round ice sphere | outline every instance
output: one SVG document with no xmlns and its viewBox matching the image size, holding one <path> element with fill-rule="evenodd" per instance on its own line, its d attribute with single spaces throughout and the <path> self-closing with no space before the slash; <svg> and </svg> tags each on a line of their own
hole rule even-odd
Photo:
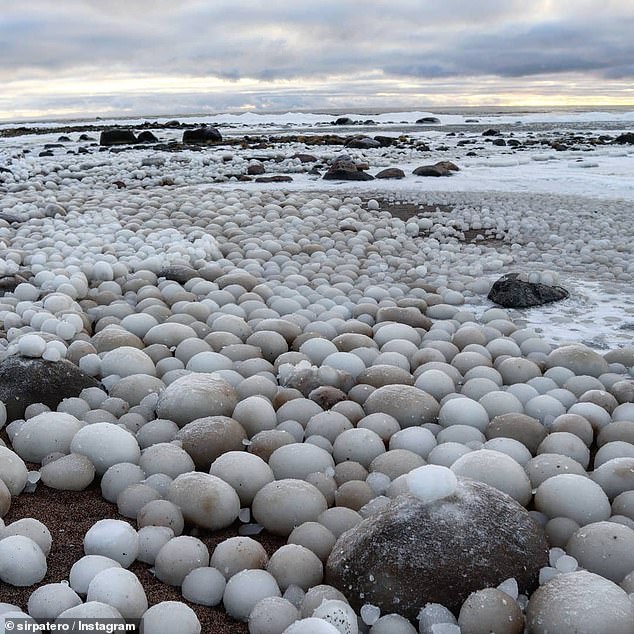
<svg viewBox="0 0 634 634">
<path fill-rule="evenodd" d="M 40 548 L 45 556 L 48 557 L 52 544 L 52 538 L 49 529 L 40 521 L 34 518 L 22 518 L 7 525 L 4 530 L 0 529 L 0 539 L 14 535 L 20 535 L 32 539 Z"/>
<path fill-rule="evenodd" d="M 335 599 L 329 599 L 324 601 L 313 611 L 313 616 L 321 619 L 336 626 L 339 631 L 348 632 L 355 632 L 357 627 L 357 617 L 351 606 L 346 602 Z"/>
<path fill-rule="evenodd" d="M 18 350 L 21 355 L 27 357 L 41 357 L 46 348 L 46 341 L 40 336 L 36 334 L 28 334 L 21 337 L 18 341 Z"/>
<path fill-rule="evenodd" d="M 200 634 L 201 630 L 201 626 L 195 612 L 188 606 L 182 602 L 174 601 L 163 601 L 152 606 L 142 615 L 142 630 L 147 634 L 171 634 L 177 631 L 181 634 Z"/>
<path fill-rule="evenodd" d="M 582 440 L 577 436 L 568 432 L 553 432 L 546 437 L 540 444 L 537 450 L 537 454 L 557 454 L 567 456 L 578 462 L 585 469 L 588 467 L 590 459 L 590 453 L 588 448 Z"/>
<path fill-rule="evenodd" d="M 105 473 L 108 468 L 118 463 L 138 463 L 140 456 L 140 449 L 135 438 L 131 433 L 115 424 L 106 422 L 87 425 L 79 430 L 74 436 L 70 445 L 70 449 L 74 453 L 82 454 L 89 458 L 95 467 L 96 472 L 101 475 Z"/>
<path fill-rule="evenodd" d="M 87 593 L 87 601 L 97 601 L 105 603 L 117 609 L 124 618 L 129 619 L 140 618 L 148 608 L 147 598 L 144 589 L 135 574 L 126 569 L 113 567 L 100 571 L 90 582 Z"/>
<path fill-rule="evenodd" d="M 524 630 L 524 615 L 515 601 L 505 593 L 496 588 L 487 588 L 471 593 L 461 607 L 458 620 L 461 632 L 471 633 L 480 632 L 494 632 L 498 634 L 522 634 Z"/>
<path fill-rule="evenodd" d="M 426 459 L 430 452 L 438 444 L 433 434 L 430 430 L 423 427 L 410 427 L 394 433 L 389 440 L 389 450 L 396 449 L 406 449 L 415 453 Z"/>
<path fill-rule="evenodd" d="M 28 475 L 28 471 L 24 462 L 16 453 L 5 447 L 0 445 L 0 478 L 5 484 L 11 495 L 16 496 L 22 492 L 27 482 Z"/>
<path fill-rule="evenodd" d="M 341 634 L 341 630 L 330 623 L 321 618 L 315 617 L 308 617 L 299 620 L 287 627 L 281 634 Z"/>
<path fill-rule="evenodd" d="M 445 402 L 440 409 L 438 416 L 438 422 L 444 427 L 456 424 L 474 426 L 483 433 L 489 423 L 489 416 L 485 408 L 477 402 L 467 398 L 457 398 Z"/>
<path fill-rule="evenodd" d="M 456 476 L 449 468 L 437 465 L 424 465 L 409 472 L 406 477 L 409 490 L 425 503 L 430 503 L 449 496 L 453 494 L 457 488 L 458 482 Z"/>
<path fill-rule="evenodd" d="M 281 593 L 275 578 L 269 573 L 263 570 L 244 570 L 229 578 L 223 596 L 223 603 L 228 615 L 237 620 L 247 621 L 250 613 L 256 604 L 263 598 L 275 596 L 280 597 Z"/>
<path fill-rule="evenodd" d="M 180 586 L 185 578 L 193 569 L 209 565 L 209 553 L 204 543 L 195 537 L 187 536 L 179 536 L 173 538 L 163 546 L 157 554 L 155 560 L 155 576 L 161 581 L 170 585 Z"/>
<path fill-rule="evenodd" d="M 383 616 L 382 616 L 374 623 L 370 629 L 370 634 L 417 634 L 417 630 L 406 618 L 396 614 L 388 614 Z"/>
<path fill-rule="evenodd" d="M 264 569 L 268 561 L 268 556 L 264 548 L 260 543 L 249 537 L 243 536 L 236 536 L 224 540 L 217 545 L 212 554 L 210 561 L 210 565 L 214 567 L 222 573 L 226 579 L 228 579 L 242 570 L 249 569 Z"/>
<path fill-rule="evenodd" d="M 525 507 L 531 499 L 532 493 L 530 481 L 523 468 L 514 459 L 507 455 L 496 451 L 482 449 L 464 455 L 456 460 L 450 468 L 458 476 L 471 478 L 486 483 L 511 496 Z"/>
<path fill-rule="evenodd" d="M 160 396 L 156 412 L 159 417 L 174 421 L 181 427 L 196 419 L 207 416 L 230 416 L 237 403 L 235 389 L 226 381 L 216 374 L 192 373 L 173 381 Z"/>
<path fill-rule="evenodd" d="M 266 597 L 259 601 L 253 608 L 249 616 L 249 634 L 280 634 L 288 627 L 299 619 L 299 610 L 289 601 L 281 597 Z"/>
<path fill-rule="evenodd" d="M 180 474 L 171 484 L 168 491 L 168 499 L 181 508 L 185 520 L 209 530 L 216 530 L 227 527 L 235 521 L 240 510 L 240 500 L 234 489 L 218 477 L 208 474 L 196 472 Z"/>
<path fill-rule="evenodd" d="M 286 536 L 297 526 L 304 522 L 316 520 L 320 513 L 327 508 L 326 500 L 319 490 L 313 485 L 303 481 L 294 479 L 286 479 L 268 483 L 255 496 L 252 506 L 252 513 L 256 520 L 272 533 Z"/>
<path fill-rule="evenodd" d="M 549 478 L 538 486 L 535 496 L 535 505 L 536 509 L 546 514 L 549 518 L 566 517 L 574 520 L 581 526 L 608 519 L 611 514 L 611 507 L 608 498 L 600 486 L 588 478 L 581 475 L 571 474 L 561 474 Z"/>
<path fill-rule="evenodd" d="M 624 525 L 613 522 L 600 521 L 579 528 L 571 537 L 566 547 L 568 554 L 576 559 L 581 567 L 617 583 L 621 582 L 625 576 L 634 570 L 634 530 Z"/>
<path fill-rule="evenodd" d="M 548 426 L 559 416 L 566 413 L 566 408 L 560 401 L 553 397 L 545 394 L 536 396 L 526 402 L 524 408 L 527 415 L 537 419 L 542 423 Z"/>
<path fill-rule="evenodd" d="M 51 621 L 58 617 L 62 612 L 78 605 L 82 604 L 82 600 L 74 590 L 66 583 L 51 583 L 39 587 L 30 596 L 28 602 L 28 609 L 29 615 L 38 620 L 47 620 Z"/>
<path fill-rule="evenodd" d="M 309 474 L 315 472 L 324 472 L 329 469 L 333 469 L 335 464 L 332 456 L 325 450 L 315 445 L 304 443 L 293 443 L 276 449 L 269 459 L 269 465 L 276 479 L 284 479 L 288 478 L 303 479 Z"/>
<path fill-rule="evenodd" d="M 380 436 L 371 430 L 362 428 L 354 428 L 345 431 L 338 435 L 333 445 L 333 456 L 336 463 L 338 463 L 348 460 L 357 462 L 368 468 L 373 459 L 385 452 L 385 448 L 384 443 Z"/>
<path fill-rule="evenodd" d="M 129 567 L 137 557 L 139 549 L 139 539 L 136 530 L 129 524 L 121 520 L 104 519 L 96 522 L 86 533 L 84 539 L 84 550 L 87 555 L 102 555 L 118 561 L 125 568 Z"/>
<path fill-rule="evenodd" d="M 305 522 L 294 528 L 288 538 L 288 544 L 297 544 L 309 549 L 324 563 L 327 559 L 335 543 L 336 539 L 333 533 L 319 522 Z"/>
<path fill-rule="evenodd" d="M 323 566 L 321 560 L 309 549 L 297 544 L 288 544 L 281 547 L 272 554 L 267 566 L 267 571 L 272 574 L 281 590 L 285 591 L 291 585 L 299 586 L 305 591 L 321 582 L 323 577 Z"/>
<path fill-rule="evenodd" d="M 116 567 L 121 567 L 121 564 L 113 559 L 100 555 L 86 555 L 75 562 L 71 568 L 69 579 L 70 586 L 77 594 L 84 595 L 87 593 L 90 582 L 98 573 L 107 568 Z"/>
<path fill-rule="evenodd" d="M 35 541 L 22 535 L 12 535 L 0 540 L 0 581 L 13 586 L 30 586 L 41 581 L 47 573 L 47 565 L 45 555 Z"/>
<path fill-rule="evenodd" d="M 45 456 L 54 452 L 69 453 L 72 441 L 77 432 L 82 429 L 84 424 L 69 414 L 57 412 L 44 412 L 25 421 L 13 439 L 14 450 L 26 461 L 40 463 Z"/>
<path fill-rule="evenodd" d="M 577 634 L 581 632 L 610 632 L 610 634 L 628 634 L 634 631 L 634 608 L 627 594 L 615 584 L 591 572 L 581 571 L 555 576 L 552 580 L 538 588 L 529 601 L 526 617 L 529 633 L 534 634 L 549 634 L 553 632 L 560 634 Z"/>
<path fill-rule="evenodd" d="M 221 602 L 226 584 L 225 576 L 218 569 L 211 567 L 200 567 L 191 571 L 184 579 L 181 587 L 183 598 L 195 604 L 207 606 L 216 606 Z"/>
</svg>

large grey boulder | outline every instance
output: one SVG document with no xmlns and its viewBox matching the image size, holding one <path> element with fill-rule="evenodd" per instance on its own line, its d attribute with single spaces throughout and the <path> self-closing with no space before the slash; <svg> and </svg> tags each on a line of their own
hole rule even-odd
<svg viewBox="0 0 634 634">
<path fill-rule="evenodd" d="M 458 614 L 461 605 L 472 592 L 488 587 L 495 587 L 508 578 L 516 578 L 520 592 L 529 593 L 537 585 L 539 570 L 548 563 L 548 547 L 543 529 L 531 518 L 527 511 L 509 496 L 486 484 L 465 479 L 460 481 L 456 493 L 428 504 L 411 494 L 399 496 L 383 509 L 344 533 L 336 542 L 326 566 L 326 581 L 344 593 L 354 608 L 358 610 L 365 602 L 378 606 L 382 613 L 397 613 L 413 620 L 427 603 L 441 603 Z"/>
<path fill-rule="evenodd" d="M 28 358 L 17 355 L 11 355 L 0 361 L 0 400 L 6 404 L 8 420 L 14 420 L 22 417 L 27 406 L 34 403 L 42 403 L 54 410 L 63 399 L 78 396 L 83 389 L 101 386 L 97 381 L 80 370 L 78 366 L 66 360 L 62 360 L 55 362 L 47 361 L 40 358 Z"/>
</svg>

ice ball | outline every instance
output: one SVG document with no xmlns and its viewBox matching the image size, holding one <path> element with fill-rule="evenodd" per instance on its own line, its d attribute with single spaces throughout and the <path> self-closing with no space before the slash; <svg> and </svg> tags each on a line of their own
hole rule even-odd
<svg viewBox="0 0 634 634">
<path fill-rule="evenodd" d="M 139 540 L 137 532 L 130 524 L 121 520 L 104 519 L 96 522 L 86 533 L 84 539 L 84 550 L 87 555 L 102 555 L 118 561 L 125 568 L 129 567 L 137 557 L 139 549 Z"/>
<path fill-rule="evenodd" d="M 455 474 L 449 468 L 438 465 L 424 465 L 409 472 L 406 477 L 409 490 L 426 504 L 452 495 L 455 491 L 458 485 L 458 481 Z"/>
</svg>

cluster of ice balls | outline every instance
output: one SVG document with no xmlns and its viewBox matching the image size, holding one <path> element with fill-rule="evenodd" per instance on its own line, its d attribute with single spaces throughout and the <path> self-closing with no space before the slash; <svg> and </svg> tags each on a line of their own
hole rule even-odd
<svg viewBox="0 0 634 634">
<path fill-rule="evenodd" d="M 360 212 L 359 201 L 236 194 L 229 197 L 211 195 L 162 210 L 158 193 L 154 212 L 120 210 L 119 216 L 82 207 L 86 220 L 71 206 L 67 216 L 40 222 L 56 231 L 59 253 L 42 243 L 26 255 L 19 250 L 31 245 L 28 232 L 18 230 L 8 262 L 30 266 L 36 278 L 1 300 L 11 352 L 47 358 L 50 343 L 102 382 L 106 390 L 92 389 L 61 403 L 56 413 L 36 404 L 6 429 L 13 448 L 2 456 L 0 480 L 15 496 L 27 485 L 28 473 L 21 459 L 40 463 L 43 484 L 66 489 L 86 488 L 98 474 L 104 496 L 117 505 L 121 514 L 137 521 L 138 557 L 167 582 L 181 586 L 185 599 L 220 603 L 236 618 L 282 613 L 306 619 L 324 618 L 302 607 L 313 588 L 321 588 L 321 567 L 339 535 L 408 489 L 430 503 L 451 495 L 457 476 L 484 480 L 527 505 L 534 499 L 533 517 L 545 525 L 552 544 L 571 551 L 567 557 L 611 582 L 625 583 L 632 535 L 631 481 L 622 475 L 632 468 L 631 350 L 613 351 L 604 357 L 579 346 L 554 349 L 533 332 L 516 326 L 504 311 L 489 309 L 480 320 L 460 306 L 474 287 L 472 277 L 441 285 L 460 252 L 429 245 L 420 257 L 402 235 L 402 224 L 381 214 Z M 227 574 L 196 538 L 181 534 L 186 523 L 212 530 L 231 525 L 238 518 L 245 518 L 244 533 L 266 529 L 290 540 L 266 562 Z M 112 572 L 94 591 L 94 601 L 110 605 L 119 599 L 101 593 L 106 586 L 123 587 L 128 597 L 137 597 L 135 613 L 144 607 L 139 587 L 128 573 Z M 113 239 L 114 254 L 95 254 L 89 221 Z M 394 615 L 380 616 L 368 605 L 361 616 L 373 628 L 397 627 Z M 182 283 L 157 277 L 168 264 L 192 278 Z M 541 579 L 573 571 L 561 556 Z M 63 251 L 74 240 L 67 224 L 91 234 L 71 245 L 79 255 Z M 101 526 L 87 534 L 87 557 L 114 557 L 91 552 Z M 212 597 L 196 595 L 202 579 L 216 590 Z M 199 511 L 212 499 L 218 512 L 211 518 Z M 330 604 L 334 620 L 350 608 Z M 204 222 L 219 240 L 198 235 Z M 229 549 L 230 571 L 240 556 Z M 601 445 L 592 464 L 588 447 Z M 421 283 L 421 266 L 430 275 Z M 439 282 L 436 293 L 425 285 Z M 246 214 L 246 203 L 259 211 Z M 125 544 L 128 558 L 135 544 Z M 126 528 L 122 538 L 135 539 Z"/>
</svg>

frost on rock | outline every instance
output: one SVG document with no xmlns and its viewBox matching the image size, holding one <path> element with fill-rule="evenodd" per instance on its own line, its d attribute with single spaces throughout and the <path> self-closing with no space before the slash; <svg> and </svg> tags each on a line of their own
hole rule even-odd
<svg viewBox="0 0 634 634">
<path fill-rule="evenodd" d="M 399 496 L 384 508 L 343 534 L 335 544 L 326 566 L 326 582 L 342 591 L 356 610 L 366 603 L 375 605 L 384 613 L 396 613 L 413 620 L 427 603 L 439 603 L 456 612 L 471 593 L 485 587 L 494 587 L 508 579 L 515 578 L 520 592 L 530 592 L 537 584 L 540 568 L 548 564 L 548 548 L 543 530 L 518 503 L 505 494 L 483 483 L 459 479 L 457 489 L 452 495 L 428 504 L 411 494 Z"/>
</svg>

